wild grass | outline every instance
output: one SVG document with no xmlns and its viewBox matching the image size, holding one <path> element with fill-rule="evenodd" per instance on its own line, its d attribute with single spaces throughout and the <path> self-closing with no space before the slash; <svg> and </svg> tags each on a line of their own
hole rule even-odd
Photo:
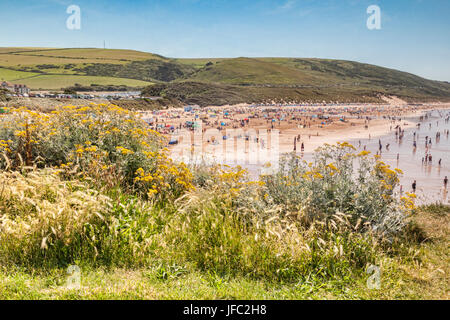
<svg viewBox="0 0 450 320">
<path fill-rule="evenodd" d="M 370 274 L 365 273 L 348 275 L 338 278 L 316 278 L 312 276 L 297 282 L 286 282 L 262 278 L 258 279 L 240 275 L 222 274 L 208 270 L 200 271 L 192 266 L 155 260 L 150 260 L 147 265 L 138 268 L 96 267 L 89 265 L 81 265 L 81 288 L 69 290 L 66 286 L 67 275 L 66 268 L 35 268 L 28 270 L 11 265 L 0 267 L 0 299 L 263 299 L 413 299 L 449 299 L 448 290 L 449 255 L 448 246 L 449 224 L 443 217 L 420 208 L 410 219 L 421 225 L 429 241 L 408 243 L 408 253 L 393 256 L 381 252 L 377 253 L 376 261 L 381 271 L 381 289 L 368 289 L 366 283 Z"/>
</svg>

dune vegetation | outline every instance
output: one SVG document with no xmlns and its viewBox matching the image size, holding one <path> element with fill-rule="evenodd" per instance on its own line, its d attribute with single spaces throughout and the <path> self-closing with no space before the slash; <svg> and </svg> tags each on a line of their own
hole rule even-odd
<svg viewBox="0 0 450 320">
<path fill-rule="evenodd" d="M 86 106 L 65 106 L 48 113 L 21 108 L 4 108 L 0 116 L 0 299 L 39 299 L 53 298 L 70 299 L 181 299 L 227 299 L 388 298 L 448 298 L 446 276 L 448 272 L 448 207 L 415 208 L 413 193 L 399 199 L 394 192 L 401 170 L 391 168 L 367 152 L 357 153 L 352 145 L 345 142 L 317 149 L 313 163 L 307 163 L 292 154 L 282 157 L 278 171 L 253 181 L 241 167 L 189 165 L 171 159 L 165 138 L 149 128 L 135 113 L 117 106 L 90 104 Z M 66 287 L 67 267 L 76 264 L 81 270 L 81 287 L 72 289 Z M 379 290 L 367 288 L 368 269 L 372 264 L 382 271 Z"/>
</svg>

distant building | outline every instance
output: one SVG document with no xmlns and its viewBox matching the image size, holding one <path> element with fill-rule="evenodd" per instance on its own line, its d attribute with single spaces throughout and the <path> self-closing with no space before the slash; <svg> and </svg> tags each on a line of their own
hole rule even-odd
<svg viewBox="0 0 450 320">
<path fill-rule="evenodd" d="M 5 81 L 4 81 L 0 83 L 0 87 L 7 90 L 20 95 L 28 95 L 30 91 L 30 90 L 26 85 L 20 84 L 13 84 L 9 82 Z"/>
<path fill-rule="evenodd" d="M 24 95 L 28 95 L 30 91 L 30 89 L 25 85 L 19 84 L 15 84 L 14 86 L 14 90 L 16 94 Z"/>
<path fill-rule="evenodd" d="M 6 81 L 2 81 L 4 82 L 1 82 L 0 87 L 3 89 L 13 92 L 15 92 L 14 88 L 14 84 L 11 83 Z"/>
</svg>

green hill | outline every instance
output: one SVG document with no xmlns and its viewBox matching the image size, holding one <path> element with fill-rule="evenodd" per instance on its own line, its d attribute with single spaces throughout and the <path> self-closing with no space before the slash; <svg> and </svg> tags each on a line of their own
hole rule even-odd
<svg viewBox="0 0 450 320">
<path fill-rule="evenodd" d="M 402 88 L 415 89 L 427 94 L 434 94 L 438 96 L 447 96 L 450 92 L 450 84 L 443 82 L 428 80 L 408 73 L 382 67 L 350 61 L 319 59 L 273 58 L 237 58 L 218 61 L 201 69 L 191 76 L 191 80 L 206 82 L 215 82 L 239 85 L 256 85 L 298 87 L 310 87 L 357 86 L 363 87 L 367 86 L 379 88 Z"/>
<path fill-rule="evenodd" d="M 208 103 L 217 104 L 266 101 L 369 101 L 378 100 L 381 95 L 396 95 L 409 101 L 450 100 L 450 83 L 428 80 L 412 74 L 382 67 L 350 61 L 323 59 L 289 58 L 252 58 L 172 59 L 154 54 L 130 50 L 84 48 L 70 49 L 40 48 L 0 48 L 0 80 L 26 84 L 33 89 L 60 89 L 78 84 L 84 86 L 94 84 L 106 86 L 110 85 L 134 87 L 146 87 L 157 83 L 155 89 L 148 88 L 145 93 L 159 90 L 159 94 L 177 98 L 184 103 L 196 101 L 203 105 Z"/>
</svg>

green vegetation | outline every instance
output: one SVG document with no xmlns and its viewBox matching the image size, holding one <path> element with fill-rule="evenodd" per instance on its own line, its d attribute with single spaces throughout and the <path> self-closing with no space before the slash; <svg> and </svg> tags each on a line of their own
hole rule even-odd
<svg viewBox="0 0 450 320">
<path fill-rule="evenodd" d="M 6 97 L 7 91 L 3 89 L 0 89 L 0 102 L 7 101 L 7 95 Z"/>
<path fill-rule="evenodd" d="M 0 297 L 4 299 L 441 299 L 448 300 L 448 277 L 450 257 L 448 249 L 450 207 L 440 206 L 446 215 L 439 214 L 420 208 L 416 214 L 411 218 L 411 222 L 420 225 L 427 238 L 424 242 L 408 242 L 403 254 L 378 256 L 377 260 L 381 268 L 381 290 L 368 289 L 366 284 L 369 274 L 361 274 L 359 277 L 317 281 L 313 278 L 295 283 L 259 280 L 244 276 L 232 276 L 225 274 L 199 271 L 194 268 L 186 267 L 175 264 L 166 264 L 156 261 L 148 266 L 139 268 L 116 268 L 94 267 L 87 265 L 81 265 L 81 289 L 66 289 L 67 272 L 65 268 L 37 269 L 30 271 L 11 266 L 0 269 Z"/>
<path fill-rule="evenodd" d="M 82 68 L 74 69 L 75 71 L 83 73 L 87 75 L 93 75 L 110 76 L 133 79 L 148 81 L 162 81 L 167 82 L 181 78 L 182 78 L 192 73 L 194 68 L 171 61 L 163 61 L 159 59 L 157 60 L 135 61 L 125 65 L 103 64 L 98 63 L 89 65 Z"/>
<path fill-rule="evenodd" d="M 172 59 L 153 54 L 129 50 L 96 49 L 92 48 L 69 49 L 17 48 L 0 48 L 0 77 L 19 83 L 24 83 L 35 89 L 59 89 L 72 86 L 76 83 L 86 86 L 91 84 L 108 85 L 123 85 L 131 87 L 142 87 L 151 83 L 164 84 L 148 91 L 158 91 L 180 103 L 196 103 L 200 105 L 218 105 L 239 103 L 278 102 L 381 102 L 381 95 L 395 95 L 409 102 L 426 101 L 448 101 L 450 97 L 450 83 L 429 80 L 404 72 L 362 63 L 341 60 L 290 58 L 252 58 Z"/>
<path fill-rule="evenodd" d="M 13 69 L 0 68 L 0 81 L 15 81 L 32 77 L 39 75 L 39 73 L 27 72 L 12 70 Z"/>
<path fill-rule="evenodd" d="M 179 101 L 185 104 L 197 104 L 201 106 L 246 103 L 270 103 L 274 102 L 278 103 L 311 102 L 335 101 L 346 102 L 381 102 L 379 97 L 383 92 L 375 92 L 367 88 L 361 87 L 350 88 L 346 90 L 337 87 L 325 89 L 315 88 L 300 88 L 253 86 L 241 86 L 213 83 L 185 81 L 181 82 L 174 82 L 166 84 L 155 84 L 144 89 L 142 94 L 145 96 L 160 96 Z"/>
<path fill-rule="evenodd" d="M 73 84 L 75 85 L 66 88 L 64 89 L 73 90 L 77 92 L 89 92 L 120 91 L 124 92 L 127 91 L 132 91 L 136 89 L 135 87 L 129 87 L 125 85 L 104 85 L 92 84 L 88 86 L 86 85 L 82 85 L 78 83 Z"/>
<path fill-rule="evenodd" d="M 113 77 L 91 76 L 69 75 L 40 75 L 30 78 L 22 79 L 19 81 L 12 81 L 24 84 L 32 88 L 39 89 L 55 90 L 67 87 L 73 86 L 77 83 L 86 86 L 93 84 L 102 85 L 106 86 L 110 85 L 114 86 L 123 85 L 131 87 L 144 87 L 152 83 L 138 80 L 118 78 Z"/>
<path fill-rule="evenodd" d="M 57 108 L 50 113 L 41 113 L 22 108 L 8 108 L 0 117 L 0 180 L 2 185 L 0 204 L 0 299 L 84 298 L 108 299 L 171 298 L 207 299 L 216 298 L 273 298 L 277 299 L 322 298 L 447 298 L 448 246 L 448 207 L 437 205 L 421 209 L 414 206 L 414 193 L 398 199 L 393 193 L 402 170 L 394 170 L 366 152 L 356 153 L 354 147 L 345 142 L 317 149 L 313 162 L 307 163 L 291 154 L 281 160 L 280 169 L 253 182 L 242 168 L 192 166 L 174 162 L 168 157 L 165 139 L 146 125 L 137 114 L 113 105 L 91 105 L 83 107 L 70 106 Z M 75 264 L 82 268 L 81 289 L 68 289 L 65 285 L 67 266 Z M 369 290 L 366 285 L 369 265 L 379 266 L 382 271 L 380 290 Z"/>
</svg>

